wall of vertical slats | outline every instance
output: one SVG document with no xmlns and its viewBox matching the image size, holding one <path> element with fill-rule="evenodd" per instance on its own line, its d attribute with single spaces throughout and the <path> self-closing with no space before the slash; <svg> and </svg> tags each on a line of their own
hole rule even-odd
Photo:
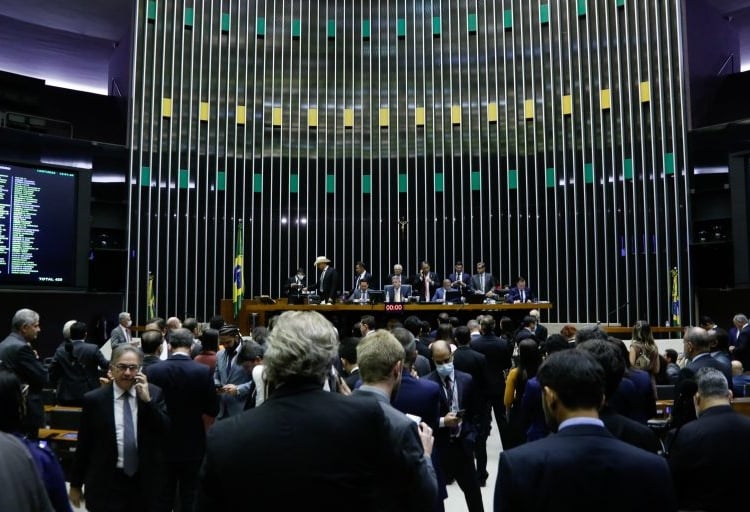
<svg viewBox="0 0 750 512">
<path fill-rule="evenodd" d="M 326 254 L 343 275 L 343 289 L 351 289 L 354 261 L 364 260 L 379 281 L 397 261 L 412 275 L 424 258 L 443 276 L 461 259 L 470 270 L 481 259 L 506 285 L 522 274 L 541 298 L 555 303 L 548 321 L 631 323 L 643 317 L 658 325 L 672 319 L 671 269 L 679 269 L 683 322 L 688 318 L 692 287 L 688 272 L 684 105 L 682 81 L 680 2 L 673 0 L 467 0 L 366 0 L 359 2 L 335 0 L 139 0 L 134 56 L 129 287 L 127 303 L 140 321 L 145 320 L 148 273 L 154 274 L 158 314 L 206 317 L 218 311 L 219 300 L 231 296 L 235 237 L 238 223 L 245 228 L 245 296 L 281 295 L 283 281 L 300 265 L 312 276 L 314 257 Z"/>
</svg>

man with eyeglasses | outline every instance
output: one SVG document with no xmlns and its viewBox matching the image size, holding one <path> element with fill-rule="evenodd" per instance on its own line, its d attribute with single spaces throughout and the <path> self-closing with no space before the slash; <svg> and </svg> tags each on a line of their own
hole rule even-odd
<svg viewBox="0 0 750 512">
<path fill-rule="evenodd" d="M 158 508 L 158 496 L 164 471 L 162 447 L 169 420 L 160 387 L 148 383 L 146 376 L 141 372 L 142 356 L 138 349 L 128 344 L 117 346 L 113 352 L 109 372 L 112 383 L 87 393 L 84 397 L 74 464 L 70 477 L 70 501 L 77 507 L 81 506 L 85 486 L 85 508 L 92 512 L 110 512 L 130 510 L 154 510 Z"/>
</svg>

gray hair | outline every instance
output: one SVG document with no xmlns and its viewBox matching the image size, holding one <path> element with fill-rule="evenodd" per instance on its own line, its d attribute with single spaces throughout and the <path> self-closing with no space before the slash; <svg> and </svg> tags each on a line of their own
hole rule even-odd
<svg viewBox="0 0 750 512">
<path fill-rule="evenodd" d="M 20 331 L 24 326 L 29 325 L 33 325 L 39 322 L 39 314 L 32 310 L 27 308 L 17 310 L 12 319 L 12 329 L 15 331 Z"/>
<path fill-rule="evenodd" d="M 170 332 L 168 339 L 169 343 L 172 348 L 191 348 L 194 342 L 193 334 L 190 330 L 183 328 L 178 328 Z"/>
<path fill-rule="evenodd" d="M 575 340 L 576 345 L 577 345 L 586 341 L 595 339 L 606 340 L 608 337 L 606 332 L 597 325 L 589 325 L 582 327 L 576 331 Z"/>
<path fill-rule="evenodd" d="M 743 314 L 738 314 L 733 317 L 733 323 L 745 324 L 748 323 L 748 318 Z"/>
<path fill-rule="evenodd" d="M 710 340 L 707 332 L 705 329 L 698 327 L 691 327 L 685 332 L 684 339 L 697 347 L 704 349 L 708 349 Z"/>
<path fill-rule="evenodd" d="M 727 398 L 729 390 L 727 379 L 722 372 L 717 369 L 709 367 L 703 367 L 697 373 L 698 393 L 703 398 L 713 397 L 722 398 Z"/>
<path fill-rule="evenodd" d="M 322 384 L 333 359 L 337 352 L 338 344 L 337 334 L 332 324 L 319 313 L 312 311 L 287 311 L 278 316 L 269 334 L 264 361 L 269 382 L 278 385 L 294 377 L 314 379 Z"/>
<path fill-rule="evenodd" d="M 73 324 L 77 322 L 77 320 L 68 320 L 64 325 L 62 331 L 63 337 L 65 340 L 70 339 L 70 329 Z"/>
<path fill-rule="evenodd" d="M 115 365 L 126 353 L 131 352 L 137 355 L 139 362 L 142 362 L 143 354 L 141 350 L 130 344 L 126 343 L 117 346 L 112 352 L 112 356 L 110 362 L 111 365 Z"/>
<path fill-rule="evenodd" d="M 122 323 L 121 322 L 130 316 L 130 313 L 128 312 L 120 312 L 118 316 L 118 322 Z"/>
</svg>

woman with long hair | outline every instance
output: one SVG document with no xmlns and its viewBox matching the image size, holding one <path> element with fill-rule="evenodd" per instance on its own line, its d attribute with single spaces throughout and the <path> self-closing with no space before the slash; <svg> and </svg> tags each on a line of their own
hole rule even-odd
<svg viewBox="0 0 750 512">
<path fill-rule="evenodd" d="M 527 421 L 520 405 L 528 380 L 536 376 L 537 371 L 542 361 L 542 354 L 535 340 L 530 337 L 519 342 L 518 365 L 509 372 L 506 382 L 504 401 L 508 417 L 508 424 L 505 435 L 502 440 L 504 450 L 517 446 L 525 442 Z"/>
<path fill-rule="evenodd" d="M 659 373 L 661 364 L 659 354 L 659 350 L 656 344 L 648 321 L 639 320 L 634 325 L 633 330 L 632 341 L 629 350 L 629 358 L 631 366 L 644 371 L 648 372 L 654 385 L 656 385 L 656 377 Z"/>
</svg>

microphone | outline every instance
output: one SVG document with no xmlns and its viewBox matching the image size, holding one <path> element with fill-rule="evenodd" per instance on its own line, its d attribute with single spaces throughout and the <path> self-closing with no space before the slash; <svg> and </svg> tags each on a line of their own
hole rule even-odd
<svg viewBox="0 0 750 512">
<path fill-rule="evenodd" d="M 607 313 L 607 324 L 609 324 L 609 320 L 612 314 L 617 312 L 622 309 L 628 305 L 629 305 L 629 301 L 626 301 L 614 309 L 613 309 Z"/>
</svg>

